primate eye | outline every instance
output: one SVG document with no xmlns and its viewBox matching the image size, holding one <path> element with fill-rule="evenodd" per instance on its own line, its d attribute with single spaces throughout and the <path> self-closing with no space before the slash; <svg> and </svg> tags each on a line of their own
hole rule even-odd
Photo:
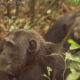
<svg viewBox="0 0 80 80">
<path fill-rule="evenodd" d="M 12 47 L 14 45 L 12 43 L 8 42 L 6 42 L 6 45 Z"/>
</svg>

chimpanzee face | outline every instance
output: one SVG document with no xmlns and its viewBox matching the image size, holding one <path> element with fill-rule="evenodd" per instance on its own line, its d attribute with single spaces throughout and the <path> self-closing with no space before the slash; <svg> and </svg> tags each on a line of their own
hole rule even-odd
<svg viewBox="0 0 80 80">
<path fill-rule="evenodd" d="M 0 66 L 1 66 L 3 67 L 0 69 L 4 70 L 2 68 L 4 68 L 6 70 L 11 70 L 11 72 L 13 68 L 14 72 L 17 68 L 18 70 L 23 64 L 24 66 L 23 62 L 24 64 L 26 60 L 24 59 L 26 59 L 26 55 L 24 57 L 24 54 L 26 54 L 25 50 L 26 49 L 21 48 L 23 47 L 19 45 L 21 44 L 17 45 L 15 41 L 14 43 L 14 41 L 9 39 L 8 41 L 8 38 L 5 38 L 3 48 L 3 50 L 0 56 Z M 9 42 L 9 40 L 10 40 L 10 41 Z M 22 43 L 22 45 L 23 45 L 23 44 Z"/>
<path fill-rule="evenodd" d="M 25 66 L 28 58 L 28 54 L 31 53 L 36 53 L 36 50 L 37 52 L 39 48 L 38 45 L 38 41 L 40 40 L 36 40 L 34 36 L 29 36 L 29 33 L 24 31 L 20 31 L 16 32 L 13 32 L 9 34 L 8 35 L 8 36 L 4 38 L 4 44 L 2 53 L 0 55 L 0 70 L 5 71 L 12 71 L 10 72 L 16 71 L 20 69 L 24 66 Z"/>
</svg>

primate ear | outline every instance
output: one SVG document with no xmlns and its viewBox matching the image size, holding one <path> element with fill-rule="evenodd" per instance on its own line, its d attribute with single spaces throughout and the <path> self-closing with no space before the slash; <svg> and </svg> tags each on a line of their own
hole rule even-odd
<svg viewBox="0 0 80 80">
<path fill-rule="evenodd" d="M 29 49 L 28 47 L 29 52 L 35 52 L 39 50 L 40 48 L 40 42 L 35 39 L 31 39 L 29 42 Z"/>
<path fill-rule="evenodd" d="M 35 52 L 36 51 L 38 46 L 37 47 L 37 43 L 36 40 L 30 40 L 29 43 L 29 52 Z"/>
</svg>

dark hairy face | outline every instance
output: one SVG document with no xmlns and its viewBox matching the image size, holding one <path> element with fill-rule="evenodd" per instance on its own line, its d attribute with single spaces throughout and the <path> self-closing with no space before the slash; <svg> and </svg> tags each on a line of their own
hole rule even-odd
<svg viewBox="0 0 80 80">
<path fill-rule="evenodd" d="M 3 68 L 4 65 L 4 69 L 7 69 L 7 70 L 10 69 L 10 70 L 13 69 L 15 71 L 16 69 L 18 69 L 24 65 L 23 63 L 25 63 L 26 60 L 25 60 L 26 59 L 26 49 L 25 48 L 27 47 L 24 45 L 23 41 L 21 44 L 20 42 L 17 42 L 18 40 L 17 41 L 14 41 L 15 37 L 13 39 L 10 38 L 10 36 L 13 36 L 11 35 L 9 36 L 9 37 L 8 36 L 4 40 L 3 50 L 0 56 L 1 58 L 0 58 L 0 61 L 1 62 L 0 65 L 2 66 L 1 70 L 3 70 L 2 68 Z M 23 46 L 24 46 L 24 47 Z M 25 55 L 25 56 L 24 56 Z M 8 69 L 7 69 L 8 68 Z"/>
<path fill-rule="evenodd" d="M 37 37 L 37 33 L 36 33 L 33 31 L 26 31 L 22 30 L 18 30 L 13 32 L 12 32 L 7 35 L 4 39 L 4 44 L 2 53 L 0 55 L 0 70 L 5 71 L 16 71 L 20 69 L 21 69 L 21 67 L 25 66 L 27 62 L 28 54 L 31 53 L 29 54 L 33 53 L 37 53 L 35 52 L 39 51 L 41 41 L 44 42 L 44 39 L 43 41 L 39 39 L 42 37 L 38 35 Z"/>
</svg>

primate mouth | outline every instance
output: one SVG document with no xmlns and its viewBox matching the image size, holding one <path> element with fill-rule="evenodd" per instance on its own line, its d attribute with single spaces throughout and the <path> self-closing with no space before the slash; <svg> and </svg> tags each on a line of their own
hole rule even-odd
<svg viewBox="0 0 80 80">
<path fill-rule="evenodd" d="M 2 66 L 0 64 L 0 71 L 6 72 L 11 75 L 13 75 L 13 73 L 11 71 L 11 65 L 9 64 L 10 65 Z"/>
</svg>

